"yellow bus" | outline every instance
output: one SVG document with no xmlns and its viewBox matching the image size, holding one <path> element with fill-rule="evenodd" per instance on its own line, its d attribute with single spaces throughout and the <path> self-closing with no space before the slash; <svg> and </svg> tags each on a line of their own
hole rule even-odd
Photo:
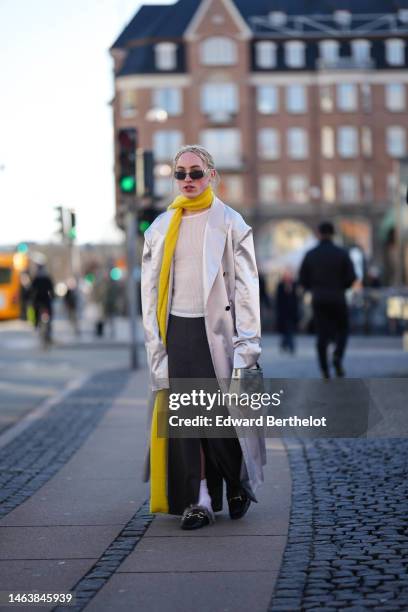
<svg viewBox="0 0 408 612">
<path fill-rule="evenodd" d="M 0 253 L 0 320 L 9 319 L 15 319 L 20 317 L 21 307 L 21 300 L 20 273 L 24 268 L 26 261 L 22 262 L 22 258 L 26 259 L 26 256 L 19 253 Z"/>
</svg>

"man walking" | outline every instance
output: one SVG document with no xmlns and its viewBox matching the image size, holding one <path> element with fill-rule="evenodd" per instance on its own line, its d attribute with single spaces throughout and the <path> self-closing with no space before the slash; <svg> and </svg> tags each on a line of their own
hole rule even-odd
<svg viewBox="0 0 408 612">
<path fill-rule="evenodd" d="M 333 365 L 337 376 L 341 377 L 345 375 L 342 363 L 348 336 L 348 311 L 345 296 L 345 290 L 351 286 L 356 279 L 356 276 L 352 262 L 346 250 L 333 244 L 334 228 L 331 222 L 323 222 L 318 226 L 319 243 L 316 247 L 307 252 L 302 263 L 299 275 L 299 282 L 306 289 L 311 291 L 315 330 L 317 335 L 317 349 L 320 368 L 324 378 L 330 378 L 327 350 L 330 342 L 334 342 Z"/>
</svg>

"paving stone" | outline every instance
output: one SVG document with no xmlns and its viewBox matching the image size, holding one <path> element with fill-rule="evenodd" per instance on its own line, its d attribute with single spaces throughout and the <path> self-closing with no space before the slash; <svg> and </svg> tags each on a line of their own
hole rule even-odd
<svg viewBox="0 0 408 612">
<path fill-rule="evenodd" d="M 408 601 L 408 521 L 405 509 L 408 505 L 408 483 L 407 474 L 408 439 L 328 439 L 291 441 L 287 447 L 293 476 L 293 506 L 288 541 L 280 576 L 288 581 L 290 577 L 290 565 L 296 563 L 297 572 L 302 565 L 306 575 L 303 593 L 302 603 L 309 610 L 322 605 L 321 597 L 328 595 L 331 601 L 323 601 L 329 607 L 357 610 L 388 604 L 392 599 L 395 610 L 406 610 L 404 596 Z M 292 539 L 292 533 L 302 537 L 302 543 L 308 551 L 299 562 L 299 543 Z M 307 513 L 302 513 L 302 502 L 306 499 L 312 501 L 312 513 L 308 502 Z M 303 517 L 302 528 L 295 524 Z M 309 527 L 314 527 L 314 534 L 310 535 Z"/>
</svg>

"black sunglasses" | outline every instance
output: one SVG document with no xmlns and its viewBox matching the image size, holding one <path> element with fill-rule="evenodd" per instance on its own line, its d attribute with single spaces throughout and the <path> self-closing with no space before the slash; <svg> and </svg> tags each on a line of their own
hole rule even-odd
<svg viewBox="0 0 408 612">
<path fill-rule="evenodd" d="M 199 169 L 195 170 L 193 170 L 189 172 L 183 171 L 177 171 L 177 169 L 174 173 L 174 178 L 177 180 L 184 180 L 188 176 L 193 180 L 197 180 L 201 179 L 205 176 L 206 172 L 206 171 Z"/>
</svg>

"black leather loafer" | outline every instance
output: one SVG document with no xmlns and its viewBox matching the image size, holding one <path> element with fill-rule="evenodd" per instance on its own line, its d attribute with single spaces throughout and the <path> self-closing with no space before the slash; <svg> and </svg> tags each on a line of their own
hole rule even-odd
<svg viewBox="0 0 408 612">
<path fill-rule="evenodd" d="M 230 498 L 228 498 L 229 513 L 231 520 L 236 520 L 241 518 L 245 515 L 249 508 L 251 501 L 245 492 Z"/>
<path fill-rule="evenodd" d="M 193 530 L 198 529 L 210 524 L 214 523 L 214 515 L 205 507 L 196 505 L 186 508 L 182 516 L 181 523 L 181 528 L 185 530 Z"/>
</svg>

